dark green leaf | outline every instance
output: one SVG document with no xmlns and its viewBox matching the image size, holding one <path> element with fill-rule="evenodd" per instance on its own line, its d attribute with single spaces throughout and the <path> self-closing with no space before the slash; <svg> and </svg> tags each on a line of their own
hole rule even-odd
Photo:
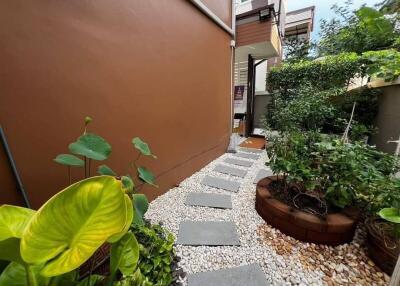
<svg viewBox="0 0 400 286">
<path fill-rule="evenodd" d="M 133 222 L 140 225 L 143 225 L 144 221 L 143 220 L 144 216 L 148 209 L 149 203 L 147 197 L 143 194 L 134 194 L 132 199 L 135 213 Z"/>
<path fill-rule="evenodd" d="M 154 158 L 158 158 L 154 155 L 153 155 L 147 143 L 143 141 L 138 137 L 136 137 L 132 139 L 132 143 L 136 149 L 140 151 L 141 153 L 142 154 L 146 156 L 151 156 Z"/>
<path fill-rule="evenodd" d="M 114 177 L 118 175 L 111 169 L 111 168 L 104 164 L 102 165 L 100 165 L 97 170 L 97 173 L 101 175 L 105 175 L 114 176 Z"/>
<path fill-rule="evenodd" d="M 139 178 L 145 182 L 156 187 L 158 187 L 155 183 L 155 177 L 150 171 L 143 167 L 138 167 Z"/>
<path fill-rule="evenodd" d="M 101 137 L 94 134 L 88 133 L 79 137 L 77 141 L 69 145 L 69 150 L 74 154 L 81 155 L 94 160 L 99 160 L 99 161 L 107 159 L 111 152 L 111 145 Z"/>
<path fill-rule="evenodd" d="M 133 274 L 137 264 L 139 257 L 139 245 L 136 239 L 134 234 L 128 231 L 121 239 L 112 245 L 111 251 L 110 266 L 110 270 L 113 277 L 118 269 L 122 274 L 126 276 Z"/>
<path fill-rule="evenodd" d="M 53 160 L 56 162 L 63 165 L 70 166 L 76 166 L 81 167 L 79 166 L 84 166 L 84 161 L 76 156 L 69 154 L 60 154 Z"/>
</svg>

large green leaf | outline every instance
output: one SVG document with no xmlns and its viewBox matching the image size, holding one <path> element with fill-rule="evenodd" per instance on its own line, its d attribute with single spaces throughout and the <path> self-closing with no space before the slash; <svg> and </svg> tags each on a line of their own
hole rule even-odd
<svg viewBox="0 0 400 286">
<path fill-rule="evenodd" d="M 20 264 L 15 262 L 11 262 L 0 275 L 0 286 L 28 286 L 26 268 Z M 44 277 L 39 274 L 42 265 L 30 266 L 31 279 L 36 280 L 36 286 L 45 286 L 49 283 L 49 278 Z"/>
<path fill-rule="evenodd" d="M 25 230 L 21 243 L 21 256 L 28 263 L 35 264 L 47 262 L 41 273 L 44 276 L 51 277 L 72 271 L 82 264 L 105 242 L 112 236 L 120 233 L 125 229 L 127 222 L 127 211 L 126 200 L 121 187 L 121 181 L 109 176 L 99 176 L 90 178 L 76 183 L 68 187 L 54 196 L 41 207 L 30 221 Z"/>
<path fill-rule="evenodd" d="M 390 222 L 398 224 L 400 223 L 400 213 L 399 209 L 395 208 L 385 208 L 381 210 L 378 213 L 380 217 Z"/>
<path fill-rule="evenodd" d="M 156 187 L 158 187 L 155 183 L 155 176 L 147 169 L 143 167 L 138 167 L 139 178 L 145 182 Z"/>
<path fill-rule="evenodd" d="M 134 223 L 136 224 L 143 225 L 144 221 L 143 222 L 144 214 L 147 212 L 149 204 L 147 197 L 143 194 L 134 194 L 132 199 L 134 207 L 135 214 L 134 219 Z"/>
<path fill-rule="evenodd" d="M 84 166 L 84 161 L 76 156 L 69 154 L 60 154 L 53 160 L 56 162 L 63 165 L 70 166 L 78 166 L 76 167 Z"/>
<path fill-rule="evenodd" d="M 21 238 L 24 230 L 26 226 L 32 217 L 35 213 L 35 211 L 30 209 L 15 206 L 7 205 L 2 205 L 0 208 L 0 241 L 13 237 L 17 238 Z"/>
<path fill-rule="evenodd" d="M 104 165 L 100 165 L 97 170 L 97 173 L 101 175 L 117 176 L 115 172 L 109 167 L 107 165 L 103 164 Z"/>
<path fill-rule="evenodd" d="M 89 133 L 87 133 L 79 137 L 77 141 L 69 145 L 69 149 L 71 153 L 84 156 L 91 159 L 98 160 L 103 160 L 107 159 L 111 152 L 111 145 L 101 137 L 97 135 Z"/>
<path fill-rule="evenodd" d="M 137 264 L 139 257 L 139 245 L 133 233 L 127 232 L 119 241 L 112 245 L 111 251 L 110 264 L 110 268 L 111 276 L 115 276 L 114 275 L 118 269 L 125 276 L 133 274 Z"/>
<path fill-rule="evenodd" d="M 132 139 L 132 143 L 136 149 L 140 151 L 141 153 L 142 154 L 146 156 L 152 156 L 153 158 L 157 158 L 151 151 L 147 143 L 143 141 L 138 137 L 136 137 Z"/>
<path fill-rule="evenodd" d="M 125 201 L 126 217 L 126 223 L 122 231 L 110 237 L 107 241 L 111 243 L 113 243 L 121 239 L 123 236 L 129 229 L 133 220 L 134 216 L 134 212 L 131 199 L 130 198 L 126 193 L 124 196 Z"/>
</svg>

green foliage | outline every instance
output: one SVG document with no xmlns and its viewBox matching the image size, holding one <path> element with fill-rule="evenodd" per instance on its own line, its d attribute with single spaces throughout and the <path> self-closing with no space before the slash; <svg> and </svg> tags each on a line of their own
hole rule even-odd
<svg viewBox="0 0 400 286">
<path fill-rule="evenodd" d="M 144 223 L 144 219 L 143 221 L 144 216 L 148 209 L 149 205 L 149 204 L 148 200 L 146 196 L 142 194 L 133 194 L 133 198 L 132 200 L 134 207 L 135 212 L 134 219 L 134 224 L 143 225 Z"/>
<path fill-rule="evenodd" d="M 43 276 L 50 277 L 62 274 L 75 269 L 81 265 L 105 242 L 114 236 L 124 232 L 125 225 L 129 224 L 127 213 L 127 209 L 132 209 L 130 200 L 126 201 L 122 191 L 121 182 L 111 177 L 104 176 L 91 178 L 74 184 L 60 192 L 42 206 L 29 222 L 21 240 L 21 255 L 25 262 L 32 264 L 47 263 L 41 272 Z"/>
<path fill-rule="evenodd" d="M 379 211 L 379 216 L 384 219 L 388 221 L 393 223 L 400 224 L 400 210 L 397 208 L 392 207 L 390 208 L 385 208 Z"/>
<path fill-rule="evenodd" d="M 292 132 L 274 140 L 268 151 L 270 158 L 269 164 L 274 173 L 282 173 L 285 180 L 289 183 L 293 183 L 301 187 L 302 191 L 307 191 L 322 194 L 326 201 L 331 205 L 341 208 L 351 205 L 362 196 L 373 180 L 386 178 L 392 173 L 396 171 L 394 156 L 383 153 L 365 144 L 356 142 L 352 144 L 343 142 L 337 138 L 314 132 L 302 133 L 296 132 Z"/>
<path fill-rule="evenodd" d="M 111 145 L 101 137 L 97 135 L 89 133 L 86 133 L 78 138 L 77 141 L 70 144 L 69 147 L 70 152 L 77 155 L 81 155 L 90 159 L 101 161 L 107 159 L 111 152 Z"/>
<path fill-rule="evenodd" d="M 267 86 L 273 91 L 280 91 L 284 96 L 293 94 L 292 90 L 296 91 L 301 86 L 306 85 L 310 85 L 319 90 L 327 90 L 333 88 L 341 88 L 346 87 L 351 80 L 356 75 L 365 75 L 364 66 L 365 60 L 354 53 L 344 53 L 334 56 L 327 56 L 321 59 L 312 61 L 308 60 L 304 60 L 296 63 L 284 63 L 282 66 L 273 68 L 267 78 Z"/>
<path fill-rule="evenodd" d="M 113 176 L 117 176 L 117 174 L 109 167 L 107 165 L 103 164 L 104 165 L 100 165 L 97 170 L 98 174 L 103 175 Z"/>
<path fill-rule="evenodd" d="M 140 153 L 146 156 L 152 156 L 153 158 L 157 158 L 151 151 L 147 143 L 143 141 L 138 137 L 136 137 L 132 139 L 132 143 L 136 149 L 140 151 Z"/>
<path fill-rule="evenodd" d="M 285 39 L 283 49 L 284 55 L 284 59 L 287 64 L 289 62 L 294 63 L 303 60 L 308 59 L 309 57 L 309 52 L 311 48 L 312 44 L 307 40 L 302 39 L 296 36 L 290 36 L 286 38 Z"/>
<path fill-rule="evenodd" d="M 169 286 L 173 281 L 172 270 L 171 266 L 174 255 L 173 245 L 174 241 L 173 235 L 164 229 L 159 225 L 141 225 L 133 224 L 132 230 L 135 234 L 140 245 L 140 256 L 138 266 L 142 274 L 155 286 Z"/>
<path fill-rule="evenodd" d="M 149 170 L 144 167 L 140 167 L 138 168 L 139 178 L 142 180 L 147 183 L 156 187 L 158 187 L 155 183 L 155 176 Z"/>
<path fill-rule="evenodd" d="M 53 160 L 56 162 L 63 165 L 70 166 L 80 166 L 78 167 L 84 166 L 84 161 L 77 157 L 73 155 L 69 154 L 60 154 Z"/>
<path fill-rule="evenodd" d="M 118 270 L 125 276 L 130 275 L 135 271 L 139 257 L 139 245 L 133 233 L 128 232 L 117 242 L 113 244 L 111 249 L 110 266 L 110 277 L 114 278 Z"/>
<path fill-rule="evenodd" d="M 335 4 L 332 8 L 337 16 L 330 21 L 324 20 L 321 21 L 321 38 L 318 44 L 318 52 L 320 56 L 330 55 L 345 52 L 353 52 L 360 54 L 366 51 L 378 50 L 391 47 L 398 36 L 395 26 L 395 21 L 387 17 L 382 13 L 373 8 L 364 6 L 357 10 L 352 12 L 349 6 L 345 7 L 340 7 Z"/>
<path fill-rule="evenodd" d="M 0 275 L 0 285 L 15 285 L 8 282 L 13 280 L 16 284 L 32 286 L 74 285 L 76 278 L 72 271 L 76 269 L 81 265 L 105 242 L 117 242 L 128 230 L 132 221 L 134 212 L 131 200 L 123 191 L 121 181 L 108 176 L 90 178 L 74 184 L 55 195 L 36 212 L 32 210 L 19 207 L 4 205 L 0 207 L 0 258 L 12 261 Z"/>
<path fill-rule="evenodd" d="M 388 82 L 392 81 L 396 79 L 400 76 L 400 52 L 393 50 L 372 51 L 364 53 L 363 56 L 368 60 L 367 71 L 370 75 L 377 78 L 381 78 Z"/>
</svg>

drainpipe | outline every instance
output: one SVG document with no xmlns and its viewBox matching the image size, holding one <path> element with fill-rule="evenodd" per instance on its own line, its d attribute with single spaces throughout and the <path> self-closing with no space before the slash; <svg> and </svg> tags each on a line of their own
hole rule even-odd
<svg viewBox="0 0 400 286">
<path fill-rule="evenodd" d="M 17 186 L 19 190 L 23 197 L 26 207 L 31 208 L 27 193 L 25 191 L 23 186 L 22 181 L 17 170 L 15 162 L 12 155 L 4 133 L 2 128 L 0 125 L 0 138 L 5 151 L 10 164 L 12 168 L 13 174 L 17 183 Z"/>
</svg>

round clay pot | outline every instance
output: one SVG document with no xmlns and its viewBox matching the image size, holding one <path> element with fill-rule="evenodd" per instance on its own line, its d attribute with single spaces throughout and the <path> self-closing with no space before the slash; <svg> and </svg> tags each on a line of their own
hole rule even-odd
<svg viewBox="0 0 400 286">
<path fill-rule="evenodd" d="M 262 179 L 258 182 L 256 190 L 256 202 L 255 207 L 259 215 L 269 224 L 278 229 L 282 232 L 299 240 L 318 244 L 333 245 L 337 245 L 350 242 L 353 238 L 358 220 L 359 212 L 355 209 L 346 209 L 339 213 L 329 214 L 324 218 L 293 208 L 274 198 L 269 190 L 269 184 L 277 179 L 276 175 Z"/>
<path fill-rule="evenodd" d="M 375 263 L 377 265 L 385 272 L 390 275 L 391 275 L 395 267 L 398 257 L 400 253 L 400 248 L 397 244 L 397 247 L 393 246 L 388 246 L 383 236 L 374 228 L 372 226 L 375 220 L 371 219 L 367 219 L 365 224 L 367 231 L 367 238 L 366 242 L 368 250 L 368 253 L 370 257 Z"/>
</svg>

